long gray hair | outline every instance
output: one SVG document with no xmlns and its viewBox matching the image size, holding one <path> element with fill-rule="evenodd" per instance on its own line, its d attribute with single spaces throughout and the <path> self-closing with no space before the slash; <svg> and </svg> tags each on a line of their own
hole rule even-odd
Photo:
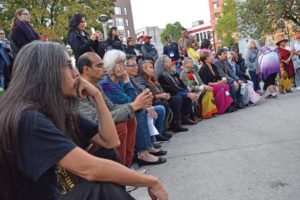
<svg viewBox="0 0 300 200">
<path fill-rule="evenodd" d="M 163 55 L 159 57 L 156 61 L 154 66 L 155 78 L 157 81 L 158 79 L 158 77 L 163 74 L 163 72 L 167 71 L 167 69 L 165 67 L 166 58 L 168 57 L 167 55 Z"/>
<path fill-rule="evenodd" d="M 75 101 L 73 98 L 67 99 L 63 94 L 63 90 L 62 71 L 67 62 L 67 57 L 65 49 L 59 44 L 48 42 L 44 43 L 37 41 L 28 44 L 21 49 L 16 58 L 14 65 L 14 69 L 11 82 L 9 88 L 0 102 L 0 186 L 1 188 L 0 199 L 5 200 L 18 199 L 17 196 L 23 184 L 22 179 L 23 176 L 18 167 L 17 162 L 17 158 L 20 152 L 17 141 L 18 135 L 18 125 L 23 111 L 29 108 L 37 109 L 51 119 L 58 129 L 64 134 L 69 133 L 72 138 L 78 135 L 76 123 L 70 124 L 73 119 L 73 123 L 75 119 L 71 117 Z M 77 138 L 73 138 L 76 143 Z M 76 126 L 74 129 L 70 128 Z"/>
</svg>

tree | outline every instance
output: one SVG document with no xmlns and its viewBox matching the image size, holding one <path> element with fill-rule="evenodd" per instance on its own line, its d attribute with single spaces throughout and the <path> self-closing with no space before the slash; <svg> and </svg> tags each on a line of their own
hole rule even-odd
<svg viewBox="0 0 300 200">
<path fill-rule="evenodd" d="M 176 22 L 172 24 L 170 23 L 167 24 L 163 32 L 161 33 L 160 38 L 161 42 L 164 44 L 166 43 L 165 38 L 168 34 L 171 34 L 173 37 L 174 41 L 178 41 L 181 36 L 181 29 L 184 27 L 179 23 L 181 22 Z"/>
<path fill-rule="evenodd" d="M 223 4 L 222 13 L 221 17 L 218 21 L 216 27 L 216 32 L 219 37 L 221 36 L 223 38 L 222 41 L 223 45 L 230 46 L 234 44 L 236 38 L 233 38 L 233 34 L 237 32 L 237 25 L 238 27 L 237 21 L 237 17 L 236 0 L 225 0 Z"/>
<path fill-rule="evenodd" d="M 238 6 L 239 26 L 239 30 L 242 36 L 246 36 L 263 41 L 265 35 L 274 33 L 275 30 L 280 28 L 277 23 L 283 20 L 290 22 L 295 25 L 300 26 L 300 0 L 248 0 L 239 4 Z"/>
<path fill-rule="evenodd" d="M 102 29 L 101 24 L 97 22 L 97 17 L 101 14 L 106 14 L 112 17 L 115 0 L 4 0 L 0 0 L 0 4 L 2 4 L 4 8 L 1 12 L 0 19 L 0 26 L 4 28 L 6 32 L 10 32 L 10 24 L 13 17 L 16 9 L 20 8 L 24 8 L 28 9 L 31 14 L 31 22 L 33 26 L 38 32 L 41 35 L 46 35 L 50 40 L 57 41 L 63 41 L 67 34 L 68 30 L 68 25 L 70 17 L 75 13 L 80 13 L 84 14 L 87 22 L 87 30 L 88 32 L 90 27 L 94 27 L 96 29 Z"/>
</svg>

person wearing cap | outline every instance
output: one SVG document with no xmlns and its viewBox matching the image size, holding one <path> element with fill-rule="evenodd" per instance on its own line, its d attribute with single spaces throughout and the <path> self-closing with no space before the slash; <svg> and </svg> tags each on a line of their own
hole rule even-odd
<svg viewBox="0 0 300 200">
<path fill-rule="evenodd" d="M 296 40 L 291 43 L 291 48 L 294 53 L 294 54 L 293 58 L 292 58 L 295 70 L 295 78 L 296 90 L 300 90 L 300 29 L 299 29 L 295 31 L 296 35 Z"/>
<path fill-rule="evenodd" d="M 150 41 L 152 37 L 147 35 L 144 35 L 143 37 L 143 41 L 144 43 L 141 48 L 142 54 L 143 52 L 144 59 L 149 60 L 151 60 L 155 62 L 158 57 L 158 53 L 154 45 L 149 43 L 151 42 Z"/>
<path fill-rule="evenodd" d="M 294 68 L 292 60 L 293 54 L 293 53 L 286 49 L 286 44 L 287 46 L 288 40 L 286 36 L 281 35 L 277 41 L 276 44 L 278 47 L 278 51 L 280 58 L 280 68 L 281 74 L 279 82 L 279 91 L 281 94 L 285 94 L 285 92 L 289 93 L 293 91 L 291 90 L 294 74 Z"/>
</svg>

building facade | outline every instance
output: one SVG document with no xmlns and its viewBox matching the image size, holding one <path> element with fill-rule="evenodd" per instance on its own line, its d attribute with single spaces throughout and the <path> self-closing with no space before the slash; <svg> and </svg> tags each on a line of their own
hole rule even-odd
<svg viewBox="0 0 300 200">
<path fill-rule="evenodd" d="M 116 0 L 114 9 L 114 13 L 115 13 L 112 20 L 111 18 L 108 22 L 108 27 L 116 26 L 120 35 L 122 36 L 124 41 L 126 40 L 126 38 L 130 36 L 136 38 L 135 36 L 135 32 L 133 18 L 131 4 L 130 0 Z"/>
<path fill-rule="evenodd" d="M 213 29 L 211 23 L 205 23 L 202 21 L 196 21 L 202 23 L 197 23 L 193 22 L 193 27 L 187 29 L 187 30 L 191 36 L 192 35 L 195 38 L 199 45 L 201 45 L 202 40 L 205 39 L 209 39 L 214 47 L 214 43 L 213 36 L 214 34 Z"/>
</svg>

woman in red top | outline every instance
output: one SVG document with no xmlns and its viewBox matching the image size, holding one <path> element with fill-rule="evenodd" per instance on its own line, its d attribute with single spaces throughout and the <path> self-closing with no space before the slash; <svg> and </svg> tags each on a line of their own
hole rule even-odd
<svg viewBox="0 0 300 200">
<path fill-rule="evenodd" d="M 294 76 L 294 68 L 292 60 L 293 55 L 294 54 L 289 51 L 285 49 L 285 47 L 288 41 L 286 38 L 281 38 L 276 44 L 278 47 L 278 52 L 280 56 L 280 64 L 281 76 L 279 82 L 279 90 L 281 94 L 284 94 L 285 92 L 289 93 L 293 91 L 291 89 Z"/>
</svg>

